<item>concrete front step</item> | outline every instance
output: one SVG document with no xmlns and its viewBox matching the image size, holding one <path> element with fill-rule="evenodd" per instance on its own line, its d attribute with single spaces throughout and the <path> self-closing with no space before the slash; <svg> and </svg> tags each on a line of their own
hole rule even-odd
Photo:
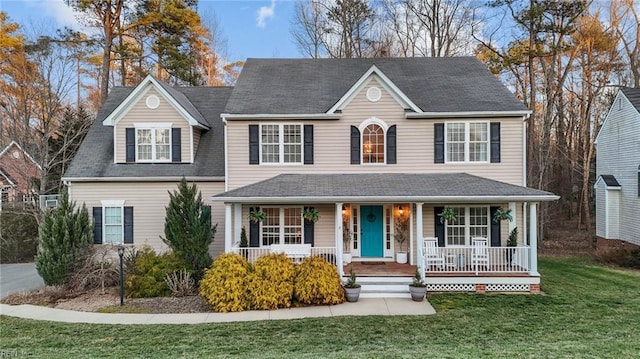
<svg viewBox="0 0 640 359">
<path fill-rule="evenodd" d="M 366 298 L 410 298 L 410 294 L 408 284 L 411 284 L 411 277 L 360 277 L 356 281 L 361 284 L 361 297 Z"/>
</svg>

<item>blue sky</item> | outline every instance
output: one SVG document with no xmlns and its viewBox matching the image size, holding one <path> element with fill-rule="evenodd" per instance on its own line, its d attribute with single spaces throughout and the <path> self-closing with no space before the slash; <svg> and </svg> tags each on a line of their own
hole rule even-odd
<svg viewBox="0 0 640 359">
<path fill-rule="evenodd" d="M 199 0 L 199 9 L 200 13 L 214 12 L 218 21 L 220 29 L 227 40 L 227 55 L 230 60 L 243 60 L 249 57 L 260 57 L 264 58 L 279 57 L 300 57 L 289 31 L 293 10 L 293 2 L 289 0 L 250 1 L 246 0 Z M 12 20 L 21 24 L 37 23 L 50 23 L 60 27 L 69 26 L 80 30 L 80 26 L 76 20 L 72 10 L 65 5 L 63 0 L 0 0 L 0 10 L 7 12 Z"/>
</svg>

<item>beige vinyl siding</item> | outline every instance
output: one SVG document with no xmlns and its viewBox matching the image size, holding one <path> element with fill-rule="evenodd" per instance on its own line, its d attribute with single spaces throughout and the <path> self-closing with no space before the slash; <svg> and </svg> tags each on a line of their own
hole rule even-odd
<svg viewBox="0 0 640 359">
<path fill-rule="evenodd" d="M 134 242 L 135 246 L 149 245 L 157 251 L 165 251 L 169 248 L 163 243 L 160 237 L 164 235 L 165 208 L 169 202 L 169 191 L 174 192 L 177 188 L 178 182 L 73 182 L 70 187 L 70 198 L 80 204 L 84 203 L 91 216 L 93 207 L 102 207 L 101 200 L 125 200 L 124 206 L 132 206 L 134 211 Z M 198 188 L 206 205 L 212 206 L 212 225 L 217 224 L 217 231 L 209 251 L 214 257 L 223 252 L 224 246 L 224 205 L 218 202 L 212 203 L 209 198 L 224 191 L 224 182 L 196 182 Z"/>
<path fill-rule="evenodd" d="M 161 94 L 153 88 L 151 88 L 141 96 L 139 101 L 128 111 L 115 127 L 116 163 L 122 163 L 126 162 L 126 128 L 133 128 L 135 123 L 171 123 L 173 128 L 181 128 L 181 156 L 182 162 L 191 162 L 191 145 L 190 126 L 187 121 L 171 104 L 167 102 Z M 146 98 L 153 94 L 160 98 L 160 104 L 158 108 L 154 109 L 149 109 L 146 105 Z"/>
<path fill-rule="evenodd" d="M 597 168 L 596 179 L 601 175 L 614 175 L 621 187 L 619 194 L 619 216 L 614 220 L 619 222 L 619 239 L 640 245 L 640 221 L 638 221 L 638 213 L 640 213 L 640 198 L 638 194 L 638 166 L 640 166 L 640 114 L 620 91 L 598 136 L 597 151 Z M 596 223 L 600 223 L 602 217 L 606 216 L 603 212 L 604 207 L 596 202 Z M 610 227 L 613 220 L 610 213 L 609 219 L 605 219 L 605 223 L 609 222 Z M 617 191 L 608 191 L 609 203 L 611 203 L 611 195 Z M 622 108 L 619 109 L 617 101 L 622 101 Z M 601 196 L 595 200 L 599 201 Z M 603 233 L 599 229 L 598 233 Z"/>
<path fill-rule="evenodd" d="M 193 153 L 194 153 L 194 157 L 197 152 L 202 132 L 201 130 L 197 128 L 193 128 L 193 144 L 194 148 Z"/>
<path fill-rule="evenodd" d="M 603 180 L 598 180 L 596 184 L 596 188 L 595 192 L 596 196 L 596 236 L 609 239 L 606 232 L 606 224 L 607 220 L 606 215 L 606 202 L 607 192 L 606 185 Z"/>
<path fill-rule="evenodd" d="M 286 122 L 310 124 L 314 124 L 314 165 L 293 164 L 283 165 L 249 165 L 248 124 L 256 124 L 285 122 L 283 121 L 246 121 L 230 120 L 227 125 L 228 145 L 228 188 L 231 190 L 285 173 L 407 173 L 464 172 L 517 185 L 523 185 L 523 118 L 477 119 L 477 121 L 501 121 L 501 163 L 463 164 L 434 164 L 434 123 L 457 120 L 437 120 L 405 119 L 403 108 L 380 86 L 382 97 L 379 101 L 373 103 L 366 100 L 366 90 L 375 84 L 375 80 L 358 93 L 344 109 L 340 120 L 310 120 L 306 121 L 290 120 Z M 397 125 L 397 164 L 392 165 L 376 164 L 350 165 L 350 126 L 359 126 L 364 121 L 373 117 L 382 120 L 389 126 Z M 462 119 L 461 121 L 474 121 L 474 119 Z"/>
<path fill-rule="evenodd" d="M 305 204 L 304 207 L 313 207 L 319 212 L 319 219 L 314 225 L 314 247 L 335 247 L 336 242 L 335 235 L 335 206 L 323 204 L 319 205 Z M 270 204 L 268 205 L 244 205 L 242 211 L 242 226 L 246 228 L 247 236 L 249 236 L 250 221 L 248 220 L 249 208 L 254 207 L 258 207 L 262 208 L 267 207 L 303 207 L 302 205 L 293 205 L 289 204 L 285 205 Z"/>
</svg>

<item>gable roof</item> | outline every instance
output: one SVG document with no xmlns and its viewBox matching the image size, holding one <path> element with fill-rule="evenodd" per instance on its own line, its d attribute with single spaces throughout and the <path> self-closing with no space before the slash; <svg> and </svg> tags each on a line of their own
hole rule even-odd
<svg viewBox="0 0 640 359">
<path fill-rule="evenodd" d="M 600 136 L 603 132 L 609 121 L 609 119 L 614 110 L 618 101 L 621 96 L 625 97 L 637 111 L 640 115 L 640 88 L 636 88 L 622 87 L 616 94 L 612 103 L 611 104 L 603 122 L 594 141 L 594 144 L 598 144 Z M 639 115 L 638 117 L 640 119 Z"/>
<path fill-rule="evenodd" d="M 40 169 L 42 169 L 41 165 L 25 150 L 15 141 L 13 141 L 8 145 L 1 151 L 0 152 L 0 157 L 1 157 L 8 153 L 9 149 L 13 146 L 17 147 L 23 154 Z"/>
<path fill-rule="evenodd" d="M 138 177 L 142 180 L 152 178 L 163 179 L 161 178 L 174 179 L 184 176 L 188 178 L 199 177 L 224 177 L 224 126 L 220 118 L 220 114 L 226 103 L 231 92 L 232 87 L 177 87 L 172 89 L 180 94 L 196 108 L 206 121 L 209 130 L 203 130 L 193 163 L 159 163 L 155 164 L 141 163 L 114 163 L 113 152 L 113 128 L 103 125 L 103 120 L 130 95 L 135 89 L 131 87 L 119 87 L 112 89 L 73 160 L 63 177 L 64 180 L 107 180 L 130 179 Z"/>
<path fill-rule="evenodd" d="M 256 203 L 293 203 L 303 201 L 311 201 L 318 203 L 377 201 L 391 201 L 404 200 L 431 202 L 470 203 L 469 202 L 481 203 L 498 200 L 550 201 L 560 198 L 553 193 L 510 184 L 464 173 L 439 173 L 417 174 L 398 173 L 364 174 L 284 174 L 211 197 L 217 201 Z"/>
<path fill-rule="evenodd" d="M 614 175 L 600 175 L 596 181 L 595 185 L 597 186 L 597 185 L 599 181 L 603 181 L 607 187 L 615 187 L 620 188 L 621 186 L 619 182 L 617 180 Z"/>
<path fill-rule="evenodd" d="M 353 59 L 248 59 L 245 64 L 224 112 L 230 114 L 318 114 L 328 112 L 362 77 L 374 65 L 382 73 L 413 103 L 418 106 L 421 111 L 430 113 L 473 112 L 528 112 L 525 106 L 475 57 L 451 57 L 447 58 L 375 58 Z"/>
<path fill-rule="evenodd" d="M 640 113 L 640 88 L 632 88 L 626 87 L 621 89 L 621 91 L 637 111 Z"/>
<path fill-rule="evenodd" d="M 107 113 L 103 121 L 103 125 L 111 126 L 115 125 L 128 110 L 140 100 L 150 86 L 155 87 L 162 96 L 188 121 L 190 125 L 208 129 L 209 124 L 189 99 L 187 99 L 183 93 L 150 75 L 149 75 L 128 94 L 116 107 L 112 108 L 110 113 Z"/>
</svg>

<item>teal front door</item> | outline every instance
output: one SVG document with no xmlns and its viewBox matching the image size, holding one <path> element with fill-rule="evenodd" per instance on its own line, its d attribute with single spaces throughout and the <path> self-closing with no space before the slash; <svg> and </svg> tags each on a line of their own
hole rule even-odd
<svg viewBox="0 0 640 359">
<path fill-rule="evenodd" d="M 383 206 L 361 206 L 361 230 L 362 232 L 361 257 L 383 257 Z"/>
</svg>

